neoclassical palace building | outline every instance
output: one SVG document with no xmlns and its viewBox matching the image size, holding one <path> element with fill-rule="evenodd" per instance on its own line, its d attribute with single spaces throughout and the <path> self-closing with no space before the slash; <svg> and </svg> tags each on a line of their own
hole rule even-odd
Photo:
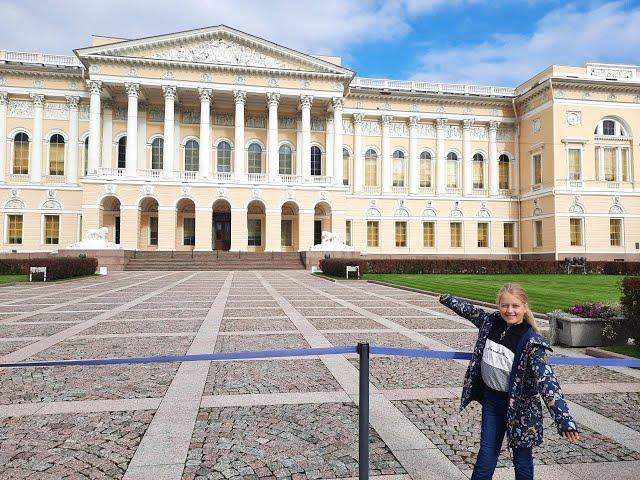
<svg viewBox="0 0 640 480">
<path fill-rule="evenodd" d="M 304 54 L 222 25 L 134 40 L 93 37 L 93 46 L 74 50 L 74 57 L 0 50 L 0 198 L 1 252 L 62 250 L 94 228 L 107 227 L 110 240 L 129 250 L 305 251 L 321 241 L 322 231 L 331 231 L 361 253 L 500 258 L 562 258 L 566 256 L 640 260 L 640 66 L 592 64 L 580 67 L 552 66 L 515 88 L 362 78 L 341 65 L 340 58 Z"/>
</svg>

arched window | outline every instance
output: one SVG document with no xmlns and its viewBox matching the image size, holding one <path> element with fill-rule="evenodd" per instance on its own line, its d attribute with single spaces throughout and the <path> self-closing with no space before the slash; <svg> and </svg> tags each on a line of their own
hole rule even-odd
<svg viewBox="0 0 640 480">
<path fill-rule="evenodd" d="M 342 151 L 343 159 L 343 185 L 349 185 L 350 183 L 350 156 L 349 151 L 345 148 L 344 147 Z"/>
<path fill-rule="evenodd" d="M 378 186 L 378 175 L 377 171 L 378 161 L 378 156 L 375 150 L 370 149 L 365 152 L 365 186 Z"/>
<path fill-rule="evenodd" d="M 121 169 L 126 168 L 126 149 L 127 139 L 125 135 L 119 139 L 117 151 L 118 167 L 116 167 Z"/>
<path fill-rule="evenodd" d="M 152 141 L 151 148 L 151 168 L 154 170 L 161 170 L 163 167 L 163 160 L 164 140 L 161 138 L 157 138 Z"/>
<path fill-rule="evenodd" d="M 260 145 L 256 143 L 251 143 L 248 149 L 248 173 L 262 173 L 262 149 Z"/>
<path fill-rule="evenodd" d="M 403 152 L 399 150 L 395 150 L 393 154 L 393 174 L 392 185 L 395 187 L 405 187 L 405 171 L 404 166 L 405 164 L 404 159 L 405 157 Z"/>
<path fill-rule="evenodd" d="M 53 134 L 49 140 L 49 175 L 64 175 L 64 163 L 65 141 L 61 134 Z"/>
<path fill-rule="evenodd" d="M 185 167 L 185 171 L 190 171 L 194 172 L 199 170 L 199 145 L 198 141 L 192 139 L 185 142 L 185 157 L 184 161 Z"/>
<path fill-rule="evenodd" d="M 629 132 L 627 130 L 621 122 L 617 120 L 609 118 L 605 118 L 598 123 L 593 133 L 597 135 L 610 136 L 621 136 L 625 137 L 630 136 Z"/>
<path fill-rule="evenodd" d="M 484 174 L 484 158 L 482 154 L 476 153 L 473 157 L 473 169 L 472 167 L 473 175 L 473 189 L 485 189 Z"/>
<path fill-rule="evenodd" d="M 447 187 L 452 188 L 458 188 L 458 179 L 459 165 L 457 153 L 451 152 L 447 156 L 446 166 L 447 182 Z"/>
<path fill-rule="evenodd" d="M 14 147 L 13 170 L 14 174 L 29 174 L 29 138 L 26 133 L 20 132 L 15 135 L 14 140 Z"/>
<path fill-rule="evenodd" d="M 83 173 L 84 171 L 84 176 L 86 176 L 88 172 L 88 167 L 89 147 L 89 136 L 87 136 L 84 141 L 83 145 L 84 159 L 84 168 Z"/>
<path fill-rule="evenodd" d="M 279 149 L 279 174 L 284 175 L 292 175 L 292 150 L 290 146 L 286 144 L 282 144 Z"/>
<path fill-rule="evenodd" d="M 311 175 L 318 176 L 322 175 L 322 156 L 320 148 L 316 146 L 311 146 Z"/>
<path fill-rule="evenodd" d="M 222 173 L 226 173 L 231 172 L 231 145 L 226 141 L 222 141 L 218 143 L 216 151 L 217 155 L 217 172 Z"/>
<path fill-rule="evenodd" d="M 499 189 L 505 190 L 510 188 L 510 160 L 507 154 L 503 154 L 499 156 Z"/>
<path fill-rule="evenodd" d="M 425 151 L 420 154 L 420 188 L 432 188 L 432 158 L 430 152 Z"/>
</svg>

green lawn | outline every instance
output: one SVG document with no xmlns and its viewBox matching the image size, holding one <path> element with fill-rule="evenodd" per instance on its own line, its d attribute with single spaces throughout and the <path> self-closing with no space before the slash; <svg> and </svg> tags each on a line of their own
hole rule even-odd
<svg viewBox="0 0 640 480">
<path fill-rule="evenodd" d="M 636 345 L 624 345 L 622 346 L 609 346 L 601 347 L 599 348 L 617 353 L 633 357 L 640 358 L 640 346 Z"/>
<path fill-rule="evenodd" d="M 531 307 L 533 311 L 543 313 L 572 306 L 577 303 L 593 302 L 610 303 L 619 303 L 621 295 L 620 282 L 623 277 L 614 275 L 577 275 L 491 274 L 483 275 L 459 274 L 364 274 L 365 279 L 383 281 L 435 292 L 449 293 L 462 297 L 495 303 L 496 295 L 503 284 L 509 282 L 519 282 L 528 292 Z"/>
<path fill-rule="evenodd" d="M 28 281 L 28 275 L 0 275 L 0 284 L 6 283 L 19 282 Z"/>
</svg>

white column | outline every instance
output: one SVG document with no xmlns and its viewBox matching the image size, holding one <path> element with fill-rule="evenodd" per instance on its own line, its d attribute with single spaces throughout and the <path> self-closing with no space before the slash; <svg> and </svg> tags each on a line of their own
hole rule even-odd
<svg viewBox="0 0 640 480">
<path fill-rule="evenodd" d="M 334 126 L 334 147 L 333 160 L 334 170 L 333 174 L 334 178 L 334 184 L 342 186 L 343 184 L 343 129 L 342 114 L 344 102 L 344 99 L 340 97 L 332 97 Z"/>
<path fill-rule="evenodd" d="M 436 194 L 444 194 L 446 191 L 446 169 L 445 146 L 445 131 L 446 119 L 438 118 L 436 121 Z"/>
<path fill-rule="evenodd" d="M 177 87 L 170 85 L 168 86 L 162 86 L 165 101 L 164 124 L 163 172 L 163 176 L 166 178 L 173 178 L 174 174 L 175 126 L 175 100 L 177 92 Z"/>
<path fill-rule="evenodd" d="M 465 119 L 463 122 L 463 126 L 462 130 L 463 136 L 463 195 L 468 196 L 472 194 L 473 184 L 473 164 L 471 144 L 471 128 L 474 121 L 471 119 Z"/>
<path fill-rule="evenodd" d="M 363 192 L 364 182 L 364 161 L 362 149 L 362 122 L 364 117 L 363 114 L 358 113 L 353 115 L 354 121 L 354 188 L 354 192 L 359 193 Z"/>
<path fill-rule="evenodd" d="M 0 183 L 4 183 L 5 179 L 6 157 L 6 141 L 7 137 L 6 126 L 8 98 L 8 93 L 0 90 Z"/>
<path fill-rule="evenodd" d="M 497 143 L 497 129 L 500 123 L 496 121 L 489 121 L 489 149 L 488 147 L 489 162 L 488 174 L 489 180 L 489 194 L 492 196 L 498 196 L 498 176 Z"/>
<path fill-rule="evenodd" d="M 615 167 L 616 181 L 621 182 L 622 180 L 622 160 L 621 147 L 617 147 L 616 150 L 616 163 Z M 620 125 L 617 122 L 616 125 Z"/>
<path fill-rule="evenodd" d="M 334 121 L 333 116 L 329 115 L 326 119 L 326 140 L 325 144 L 326 152 L 326 156 L 325 160 L 326 164 L 326 175 L 333 177 L 334 175 L 334 156 L 335 134 Z"/>
<path fill-rule="evenodd" d="M 313 97 L 308 95 L 303 95 L 301 98 L 301 118 L 302 122 L 301 131 L 302 140 L 301 145 L 302 152 L 301 153 L 301 157 L 303 181 L 307 181 L 311 177 L 310 152 L 310 113 Z"/>
<path fill-rule="evenodd" d="M 302 157 L 302 124 L 301 115 L 297 114 L 295 119 L 296 125 L 296 147 L 295 164 L 296 162 L 295 170 L 295 174 L 301 178 L 303 178 Z"/>
<path fill-rule="evenodd" d="M 138 107 L 139 85 L 126 83 L 125 86 L 127 92 L 128 100 L 127 129 L 126 154 L 126 174 L 130 177 L 135 177 L 137 174 L 137 154 L 138 132 Z"/>
<path fill-rule="evenodd" d="M 382 118 L 382 192 L 387 193 L 391 192 L 392 174 L 390 143 L 390 125 L 393 117 L 388 115 L 383 115 Z"/>
<path fill-rule="evenodd" d="M 279 160 L 278 137 L 278 109 L 280 94 L 274 93 L 267 93 L 268 117 L 267 144 L 267 161 L 269 176 L 269 180 L 273 182 L 278 181 L 279 177 Z"/>
<path fill-rule="evenodd" d="M 207 88 L 199 88 L 199 94 L 201 103 L 200 114 L 200 127 L 199 162 L 199 173 L 201 178 L 207 178 L 210 176 L 211 158 L 211 119 L 210 115 L 212 90 Z"/>
<path fill-rule="evenodd" d="M 102 144 L 101 167 L 105 167 L 112 168 L 112 154 L 113 132 L 113 111 L 112 102 L 106 100 L 103 104 L 102 127 Z"/>
<path fill-rule="evenodd" d="M 137 118 L 137 138 L 136 142 L 137 146 L 136 160 L 134 169 L 148 169 L 147 160 L 148 147 L 147 144 L 147 122 L 148 104 L 145 102 L 138 101 Z"/>
<path fill-rule="evenodd" d="M 43 135 L 43 117 L 44 95 L 36 94 L 30 94 L 34 107 L 34 126 L 33 139 L 31 151 L 30 180 L 33 183 L 40 183 L 42 176 L 42 157 Z"/>
<path fill-rule="evenodd" d="M 417 140 L 417 132 L 419 117 L 415 116 L 409 118 L 409 182 L 410 194 L 415 194 L 419 193 L 420 177 L 420 164 Z"/>
<path fill-rule="evenodd" d="M 244 91 L 237 90 L 233 92 L 235 104 L 235 117 L 234 160 L 234 168 L 233 166 L 235 180 L 242 181 L 246 178 L 245 173 L 244 142 L 244 127 L 245 129 L 244 111 L 246 100 L 246 92 Z"/>
<path fill-rule="evenodd" d="M 89 127 L 89 139 L 88 152 L 87 175 L 95 175 L 100 164 L 100 154 L 101 150 L 100 145 L 100 130 L 101 112 L 100 97 L 102 89 L 102 81 L 88 81 L 88 85 L 90 92 Z"/>
<path fill-rule="evenodd" d="M 66 169 L 66 177 L 68 183 L 77 183 L 78 179 L 78 151 L 79 135 L 78 131 L 79 127 L 78 122 L 78 107 L 80 99 L 78 96 L 67 96 L 66 98 L 69 109 L 69 143 L 67 151 L 68 153 Z"/>
</svg>

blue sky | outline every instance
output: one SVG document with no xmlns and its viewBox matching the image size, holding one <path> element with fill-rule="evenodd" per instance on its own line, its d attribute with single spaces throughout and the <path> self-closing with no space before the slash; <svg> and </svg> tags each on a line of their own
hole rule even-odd
<svg viewBox="0 0 640 480">
<path fill-rule="evenodd" d="M 161 0 L 150 2 L 137 0 L 85 1 L 57 0 L 45 8 L 40 0 L 0 0 L 3 24 L 0 34 L 0 49 L 70 54 L 72 49 L 89 45 L 91 34 L 135 38 L 225 23 L 230 26 L 307 53 L 341 55 L 346 66 L 355 70 L 359 76 L 515 86 L 551 64 L 581 65 L 588 61 L 640 64 L 640 0 L 631 1 L 615 0 L 562 2 L 553 0 L 330 0 L 311 2 L 296 0 L 191 0 L 180 2 Z"/>
</svg>

